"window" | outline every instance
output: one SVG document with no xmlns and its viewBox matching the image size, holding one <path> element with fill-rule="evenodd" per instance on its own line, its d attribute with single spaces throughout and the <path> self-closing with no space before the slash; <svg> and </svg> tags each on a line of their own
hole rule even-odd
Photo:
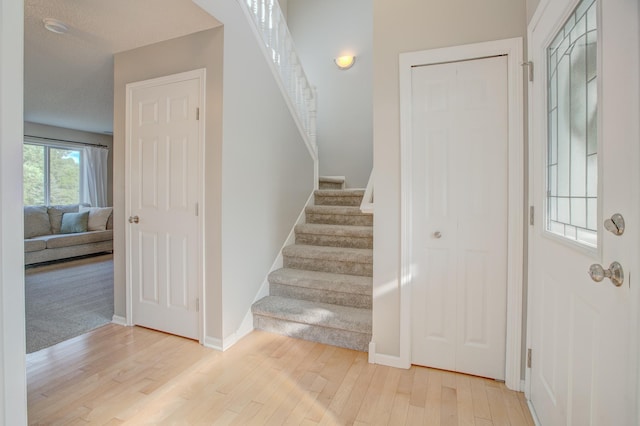
<svg viewBox="0 0 640 426">
<path fill-rule="evenodd" d="M 80 202 L 81 174 L 81 153 L 79 149 L 56 146 L 24 143 L 24 171 L 23 175 L 24 181 L 24 205 L 43 205 L 74 204 Z"/>
<path fill-rule="evenodd" d="M 550 232 L 591 247 L 597 247 L 598 206 L 597 123 L 597 17 L 595 0 L 582 0 L 547 49 L 548 78 L 547 216 L 546 225 Z"/>
</svg>

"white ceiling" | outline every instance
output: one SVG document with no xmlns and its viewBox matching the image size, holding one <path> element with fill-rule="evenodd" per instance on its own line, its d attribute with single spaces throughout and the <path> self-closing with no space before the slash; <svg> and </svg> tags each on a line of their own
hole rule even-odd
<svg viewBox="0 0 640 426">
<path fill-rule="evenodd" d="M 218 26 L 220 23 L 189 0 L 25 0 L 24 82 L 24 116 L 26 121 L 100 133 L 113 131 L 113 54 L 120 52 L 193 33 Z M 65 23 L 70 28 L 66 34 L 56 34 L 44 29 L 43 18 L 55 18 Z"/>
</svg>

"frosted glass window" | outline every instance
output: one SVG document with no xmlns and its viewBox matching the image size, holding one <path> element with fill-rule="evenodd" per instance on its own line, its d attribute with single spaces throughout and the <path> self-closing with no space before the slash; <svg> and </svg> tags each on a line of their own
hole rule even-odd
<svg viewBox="0 0 640 426">
<path fill-rule="evenodd" d="M 597 245 L 597 183 L 598 179 L 597 170 L 597 29 L 595 0 L 582 0 L 547 49 L 547 61 L 548 65 L 547 82 L 548 87 L 547 196 L 546 230 L 566 238 L 593 247 Z"/>
</svg>

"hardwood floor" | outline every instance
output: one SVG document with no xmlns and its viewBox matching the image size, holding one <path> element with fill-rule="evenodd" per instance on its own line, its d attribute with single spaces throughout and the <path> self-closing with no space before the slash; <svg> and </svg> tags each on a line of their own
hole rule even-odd
<svg viewBox="0 0 640 426">
<path fill-rule="evenodd" d="M 368 354 L 256 331 L 224 353 L 205 348 L 193 341 L 138 327 L 128 328 L 111 324 L 39 352 L 27 355 L 28 403 L 29 424 L 134 424 L 196 424 L 279 425 L 284 424 L 321 425 L 534 425 L 522 394 L 508 390 L 503 384 L 491 380 L 421 367 L 403 370 L 367 363 Z"/>
</svg>

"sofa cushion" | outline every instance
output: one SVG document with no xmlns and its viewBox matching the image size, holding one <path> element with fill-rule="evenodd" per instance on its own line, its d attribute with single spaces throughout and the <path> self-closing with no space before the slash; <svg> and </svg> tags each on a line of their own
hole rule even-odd
<svg viewBox="0 0 640 426">
<path fill-rule="evenodd" d="M 105 231 L 95 231 L 80 233 L 51 235 L 43 238 L 46 242 L 46 248 L 49 249 L 73 246 L 76 245 L 87 244 L 111 240 L 113 237 L 113 231 L 109 230 Z"/>
<path fill-rule="evenodd" d="M 112 213 L 113 207 L 86 207 L 82 206 L 84 207 L 80 207 L 80 212 L 89 211 L 88 226 L 87 230 L 92 231 L 103 231 L 107 229 L 107 223 Z"/>
<path fill-rule="evenodd" d="M 62 217 L 64 213 L 71 213 L 79 211 L 79 204 L 73 204 L 71 205 L 64 205 L 50 206 L 48 209 L 49 220 L 51 225 L 51 234 L 59 234 L 62 222 Z"/>
<path fill-rule="evenodd" d="M 87 232 L 88 228 L 88 221 L 89 211 L 73 213 L 64 213 L 62 217 L 62 221 L 60 231 L 61 235 L 62 234 L 76 233 Z"/>
<path fill-rule="evenodd" d="M 24 239 L 44 235 L 48 235 L 52 233 L 51 230 L 49 217 L 46 206 L 24 206 Z"/>
<path fill-rule="evenodd" d="M 46 243 L 47 242 L 42 239 L 25 239 L 24 242 L 24 246 L 25 252 L 33 252 L 43 250 L 46 248 Z"/>
</svg>

